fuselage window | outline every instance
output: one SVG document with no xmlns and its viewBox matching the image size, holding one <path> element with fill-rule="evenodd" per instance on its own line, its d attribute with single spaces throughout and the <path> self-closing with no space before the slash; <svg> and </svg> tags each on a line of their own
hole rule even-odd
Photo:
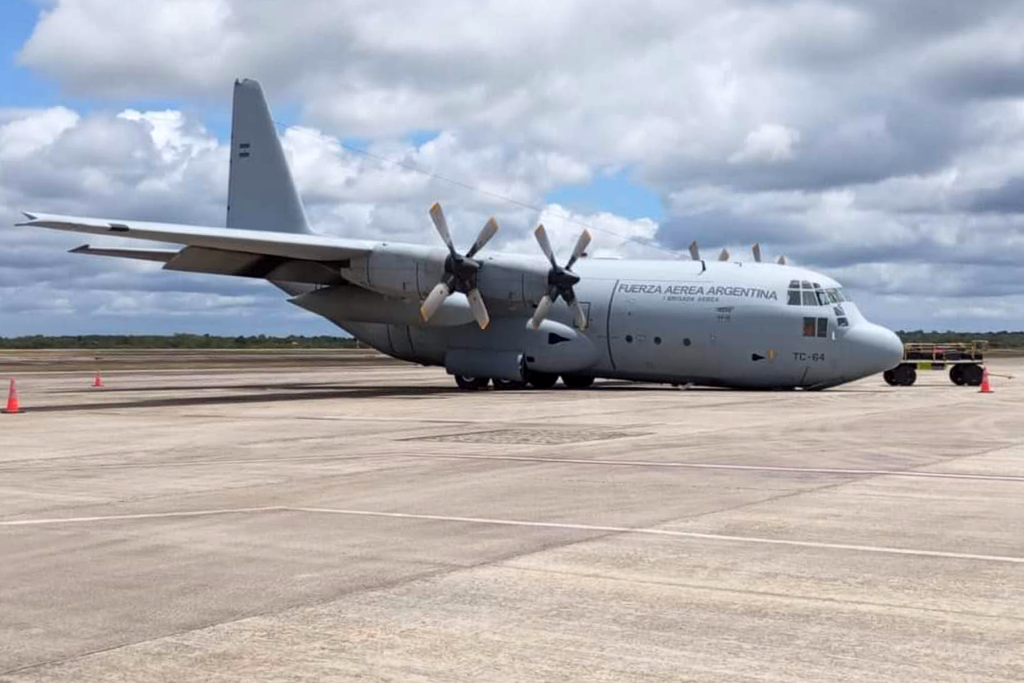
<svg viewBox="0 0 1024 683">
<path fill-rule="evenodd" d="M 817 318 L 817 337 L 822 338 L 826 338 L 828 334 L 828 318 Z"/>
<path fill-rule="evenodd" d="M 848 319 L 844 317 L 837 317 L 837 323 L 838 327 L 844 327 L 844 328 L 849 326 Z"/>
<path fill-rule="evenodd" d="M 803 337 L 814 337 L 816 333 L 816 319 L 812 317 L 803 317 Z"/>
</svg>

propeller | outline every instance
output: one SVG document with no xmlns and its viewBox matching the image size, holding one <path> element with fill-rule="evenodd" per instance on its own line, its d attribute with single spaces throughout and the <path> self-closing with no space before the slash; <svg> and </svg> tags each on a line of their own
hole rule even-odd
<svg viewBox="0 0 1024 683">
<path fill-rule="evenodd" d="M 699 248 L 698 243 L 694 240 L 689 247 L 689 252 L 692 260 L 697 261 L 701 260 Z"/>
<path fill-rule="evenodd" d="M 481 264 L 473 258 L 497 232 L 499 226 L 493 217 L 488 220 L 470 249 L 465 255 L 459 254 L 455 249 L 443 210 L 436 202 L 431 208 L 429 213 L 438 232 L 450 252 L 445 261 L 443 278 L 430 292 L 422 304 L 420 310 L 423 321 L 429 321 L 441 306 L 446 298 L 456 291 L 464 293 L 467 297 L 473 316 L 482 330 L 489 326 L 490 318 L 482 297 L 477 286 L 477 277 Z"/>
<path fill-rule="evenodd" d="M 532 327 L 536 329 L 547 316 L 559 295 L 573 311 L 576 326 L 581 330 L 586 329 L 588 323 L 586 315 L 577 299 L 573 288 L 580 280 L 579 276 L 572 272 L 571 268 L 584 252 L 591 240 L 590 231 L 584 230 L 579 236 L 570 258 L 564 267 L 559 266 L 543 225 L 539 225 L 534 233 L 538 243 L 551 265 L 548 275 L 549 290 L 541 299 L 531 320 Z"/>
<path fill-rule="evenodd" d="M 753 256 L 756 263 L 762 263 L 762 255 L 761 248 L 759 243 L 755 243 L 752 247 Z"/>
</svg>

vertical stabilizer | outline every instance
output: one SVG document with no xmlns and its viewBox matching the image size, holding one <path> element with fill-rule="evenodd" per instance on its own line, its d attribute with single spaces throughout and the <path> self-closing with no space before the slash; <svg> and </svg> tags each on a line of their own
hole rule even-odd
<svg viewBox="0 0 1024 683">
<path fill-rule="evenodd" d="M 296 233 L 310 233 L 303 206 L 297 192 L 268 106 L 260 84 L 256 80 L 244 79 L 236 81 L 234 89 L 227 222 L 228 228 Z"/>
</svg>

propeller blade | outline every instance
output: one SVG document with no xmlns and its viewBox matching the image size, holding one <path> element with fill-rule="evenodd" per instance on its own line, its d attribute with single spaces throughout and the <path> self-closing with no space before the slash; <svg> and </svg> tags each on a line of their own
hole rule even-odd
<svg viewBox="0 0 1024 683">
<path fill-rule="evenodd" d="M 777 263 L 779 265 L 787 265 L 787 260 L 785 256 L 786 255 L 782 255 L 778 258 Z"/>
<path fill-rule="evenodd" d="M 723 262 L 728 261 L 730 257 L 730 254 L 727 249 L 723 248 L 718 258 L 718 261 Z"/>
<path fill-rule="evenodd" d="M 449 286 L 446 282 L 442 281 L 435 286 L 428 295 L 421 306 L 421 317 L 425 322 L 430 320 L 450 294 L 451 290 Z"/>
<path fill-rule="evenodd" d="M 701 260 L 698 244 L 696 241 L 693 241 L 689 247 L 689 252 L 693 261 L 697 261 Z"/>
<path fill-rule="evenodd" d="M 573 311 L 575 323 L 577 328 L 582 331 L 586 329 L 588 325 L 588 322 L 586 314 L 578 299 L 573 298 L 572 302 L 570 303 L 570 307 Z"/>
<path fill-rule="evenodd" d="M 545 294 L 540 301 L 531 320 L 531 326 L 536 330 L 547 316 L 553 304 L 553 299 L 549 294 Z"/>
<path fill-rule="evenodd" d="M 578 239 L 571 256 L 565 267 L 566 270 L 570 270 L 575 263 L 584 253 L 592 238 L 588 230 L 585 229 L 581 234 Z"/>
<path fill-rule="evenodd" d="M 485 330 L 488 326 L 490 321 L 489 315 L 481 295 L 479 289 L 473 288 L 467 295 L 471 310 L 480 328 Z"/>
<path fill-rule="evenodd" d="M 433 222 L 439 234 L 453 256 L 456 254 L 455 250 L 445 216 L 439 203 L 435 203 L 431 208 L 429 212 Z"/>
<path fill-rule="evenodd" d="M 762 262 L 762 257 L 761 248 L 759 243 L 755 243 L 752 248 L 752 250 L 755 262 L 760 263 Z"/>
<path fill-rule="evenodd" d="M 536 239 L 543 252 L 551 264 L 553 268 L 558 268 L 555 256 L 543 225 L 539 225 L 534 232 Z"/>
<path fill-rule="evenodd" d="M 470 259 L 485 246 L 498 230 L 498 225 L 495 219 L 491 217 L 482 229 L 473 245 L 466 255 Z"/>
</svg>

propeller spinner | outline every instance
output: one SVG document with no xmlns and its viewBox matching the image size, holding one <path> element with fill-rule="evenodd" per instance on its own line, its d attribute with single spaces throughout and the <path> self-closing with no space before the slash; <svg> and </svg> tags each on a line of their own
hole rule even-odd
<svg viewBox="0 0 1024 683">
<path fill-rule="evenodd" d="M 551 265 L 548 275 L 549 290 L 541 299 L 531 320 L 532 327 L 536 329 L 547 316 L 559 295 L 573 311 L 575 323 L 580 330 L 586 329 L 588 323 L 587 317 L 575 295 L 573 287 L 581 278 L 570 270 L 583 253 L 591 240 L 590 231 L 584 230 L 579 237 L 570 258 L 564 267 L 559 266 L 543 225 L 539 225 L 534 233 L 538 243 Z"/>
<path fill-rule="evenodd" d="M 437 230 L 449 251 L 449 255 L 445 261 L 443 278 L 431 291 L 423 302 L 420 310 L 423 321 L 429 321 L 441 306 L 446 298 L 456 291 L 464 293 L 467 297 L 473 315 L 482 330 L 489 326 L 490 319 L 482 297 L 477 286 L 477 277 L 481 264 L 473 258 L 494 235 L 498 229 L 498 225 L 494 218 L 490 218 L 482 229 L 473 245 L 465 255 L 459 254 L 455 249 L 442 208 L 436 203 L 430 208 L 430 215 Z"/>
</svg>

